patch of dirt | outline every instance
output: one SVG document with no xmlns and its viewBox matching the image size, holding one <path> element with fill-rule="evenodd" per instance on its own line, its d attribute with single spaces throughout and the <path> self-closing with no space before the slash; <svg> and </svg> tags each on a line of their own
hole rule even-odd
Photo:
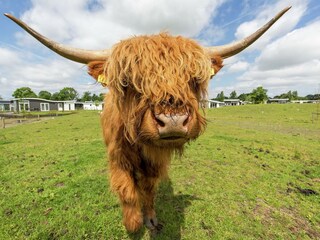
<svg viewBox="0 0 320 240">
<path fill-rule="evenodd" d="M 298 213 L 295 209 L 286 208 L 282 208 L 278 209 L 268 205 L 267 203 L 260 199 L 253 210 L 253 215 L 261 220 L 264 225 L 268 225 L 271 227 L 274 225 L 279 224 L 280 221 L 286 223 L 288 230 L 293 234 L 298 236 L 302 233 L 306 234 L 312 239 L 320 239 L 320 232 L 313 228 L 313 227 L 309 221 Z M 280 220 L 279 218 L 280 215 Z"/>
<path fill-rule="evenodd" d="M 294 223 L 294 225 L 289 227 L 289 230 L 294 234 L 299 234 L 299 232 L 303 231 L 312 239 L 320 239 L 320 232 L 316 230 L 314 230 L 308 220 L 298 215 L 298 213 L 293 210 L 291 210 L 287 208 L 284 208 L 279 211 L 283 214 L 283 215 L 292 219 Z"/>
<path fill-rule="evenodd" d="M 13 213 L 14 212 L 10 209 L 6 209 L 4 212 L 5 215 L 8 216 L 12 215 Z"/>
<path fill-rule="evenodd" d="M 288 186 L 287 190 L 287 194 L 288 193 L 294 192 L 302 194 L 306 196 L 315 195 L 319 195 L 319 193 L 314 190 L 310 188 L 302 188 L 290 182 L 286 185 Z M 312 186 L 312 184 L 308 184 L 311 186 Z"/>
<path fill-rule="evenodd" d="M 274 220 L 272 216 L 273 212 L 274 212 L 273 209 L 261 200 L 260 199 L 253 210 L 253 213 L 255 217 L 261 218 L 262 223 L 264 224 L 268 224 Z"/>
<path fill-rule="evenodd" d="M 312 195 L 318 195 L 318 194 L 315 190 L 311 189 L 303 189 L 299 187 L 297 187 L 295 188 L 299 191 L 298 192 L 303 194 L 307 196 Z"/>
<path fill-rule="evenodd" d="M 65 185 L 65 183 L 63 182 L 59 182 L 54 185 L 57 187 L 64 187 Z"/>
<path fill-rule="evenodd" d="M 43 214 L 46 216 L 54 209 L 51 207 L 50 207 L 46 209 Z"/>
<path fill-rule="evenodd" d="M 214 231 L 209 225 L 205 224 L 206 223 L 202 220 L 200 223 L 201 228 L 205 231 L 206 231 L 207 234 L 211 239 L 214 235 Z"/>
</svg>

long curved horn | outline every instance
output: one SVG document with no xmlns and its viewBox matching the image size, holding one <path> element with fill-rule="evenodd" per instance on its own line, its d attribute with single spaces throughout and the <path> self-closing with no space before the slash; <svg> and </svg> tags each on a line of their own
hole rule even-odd
<svg viewBox="0 0 320 240">
<path fill-rule="evenodd" d="M 9 18 L 16 23 L 31 35 L 39 41 L 44 45 L 53 51 L 62 56 L 73 61 L 86 64 L 92 61 L 102 60 L 106 60 L 110 55 L 112 50 L 108 49 L 95 51 L 91 50 L 87 50 L 76 48 L 74 48 L 58 43 L 47 38 L 37 32 L 22 21 L 9 14 L 4 14 L 5 16 Z"/>
<path fill-rule="evenodd" d="M 243 39 L 233 43 L 225 45 L 208 47 L 205 48 L 206 52 L 211 56 L 217 56 L 217 55 L 225 59 L 226 58 L 230 57 L 240 52 L 249 46 L 253 43 L 269 29 L 281 16 L 291 8 L 291 6 L 284 9 L 278 13 L 278 14 L 262 27 L 255 32 L 249 36 Z"/>
</svg>

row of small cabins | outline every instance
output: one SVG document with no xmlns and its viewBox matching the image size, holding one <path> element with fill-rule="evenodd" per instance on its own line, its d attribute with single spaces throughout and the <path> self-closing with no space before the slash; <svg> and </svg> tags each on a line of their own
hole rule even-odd
<svg viewBox="0 0 320 240">
<path fill-rule="evenodd" d="M 63 111 L 86 110 L 97 110 L 102 111 L 104 102 L 96 102 L 88 101 L 84 102 L 70 101 L 57 101 L 49 100 L 38 98 L 18 98 L 20 99 L 4 100 L 0 100 L 0 111 L 9 111 L 13 112 L 30 111 Z M 207 108 L 217 108 L 227 106 L 237 106 L 247 104 L 247 102 L 244 102 L 238 99 L 225 99 L 223 102 L 214 100 L 206 100 L 205 104 Z M 289 103 L 289 99 L 269 99 L 266 103 L 276 103 L 280 104 Z M 295 101 L 290 101 L 293 103 L 314 103 L 318 101 L 306 100 L 297 100 Z"/>
<path fill-rule="evenodd" d="M 235 106 L 244 105 L 249 103 L 250 104 L 252 102 L 246 102 L 242 101 L 239 99 L 225 99 L 223 102 L 214 100 L 207 100 L 206 103 L 206 107 L 211 108 L 217 108 L 227 106 Z M 277 104 L 296 103 L 302 104 L 305 103 L 320 103 L 320 101 L 318 100 L 291 100 L 291 101 L 287 98 L 283 99 L 275 98 L 270 98 L 264 103 L 269 104 Z"/>
<path fill-rule="evenodd" d="M 57 101 L 49 100 L 38 98 L 18 98 L 20 99 L 4 100 L 0 100 L 0 111 L 22 112 L 23 111 L 63 111 L 86 110 L 103 110 L 103 102 L 96 102 L 88 101 L 84 102 L 70 101 Z"/>
</svg>

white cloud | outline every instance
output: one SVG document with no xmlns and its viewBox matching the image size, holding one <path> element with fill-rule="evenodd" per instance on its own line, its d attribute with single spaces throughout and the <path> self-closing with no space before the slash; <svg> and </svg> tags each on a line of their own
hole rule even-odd
<svg viewBox="0 0 320 240">
<path fill-rule="evenodd" d="M 156 28 L 158 31 L 167 30 L 175 34 L 181 34 L 185 36 L 193 36 L 199 33 L 202 28 L 207 24 L 210 18 L 217 8 L 219 6 L 227 0 L 219 0 L 215 1 L 207 0 L 188 0 L 184 1 L 174 0 L 160 0 L 156 1 L 144 0 L 134 1 L 128 0 L 124 1 L 112 0 L 114 1 L 109 1 L 108 10 L 113 20 L 131 29 L 135 29 L 138 33 L 154 33 Z"/>
<path fill-rule="evenodd" d="M 293 31 L 276 41 L 272 43 L 267 46 L 263 50 L 261 54 L 257 59 L 257 67 L 259 70 L 278 69 L 289 66 L 293 66 L 298 64 L 302 64 L 313 59 L 319 59 L 320 53 L 320 20 L 310 24 L 307 26 Z"/>
<path fill-rule="evenodd" d="M 288 6 L 292 6 L 292 8 L 286 13 L 284 17 L 280 18 L 260 39 L 250 46 L 249 51 L 257 49 L 263 49 L 270 41 L 291 31 L 297 24 L 301 18 L 305 13 L 307 9 L 308 4 L 309 0 L 285 0 L 281 1 L 278 1 L 274 4 L 266 6 L 260 11 L 256 18 L 251 21 L 245 22 L 240 25 L 237 29 L 235 35 L 237 39 L 241 39 L 249 35 L 254 32 L 272 18 L 278 12 Z"/>
<path fill-rule="evenodd" d="M 66 43 L 77 47 L 97 49 L 100 48 L 107 48 L 121 39 L 130 36 L 140 34 L 156 33 L 162 31 L 168 31 L 173 34 L 180 34 L 186 36 L 192 36 L 197 35 L 208 22 L 210 18 L 215 11 L 225 0 L 212 1 L 210 0 L 187 0 L 182 2 L 179 0 L 161 0 L 157 1 L 141 0 L 134 1 L 128 0 L 105 0 L 97 1 L 83 0 L 61 1 L 33 0 L 33 7 L 22 15 L 22 20 L 28 23 L 32 27 L 44 35 L 57 41 Z M 20 43 L 24 45 L 31 43 L 29 37 L 23 37 L 19 34 Z"/>
<path fill-rule="evenodd" d="M 83 65 L 60 58 L 46 58 L 37 59 L 32 55 L 26 55 L 25 52 L 21 52 L 12 50 L 7 50 L 9 56 L 14 56 L 15 61 L 9 61 L 11 67 L 0 62 L 0 73 L 1 95 L 9 98 L 15 89 L 24 86 L 28 86 L 37 93 L 42 90 L 47 90 L 53 93 L 67 86 L 73 87 L 80 92 L 86 91 L 103 92 L 101 85 L 94 85 L 95 81 L 91 78 L 89 76 L 84 78 L 87 74 L 86 69 Z"/>
<path fill-rule="evenodd" d="M 12 51 L 11 51 L 8 49 L 4 48 L 0 48 L 0 66 L 6 66 L 14 64 L 17 64 L 19 60 L 18 56 Z"/>
<path fill-rule="evenodd" d="M 210 18 L 221 4 L 228 0 L 188 0 L 184 1 L 176 0 L 161 0 L 157 1 L 141 0 L 134 1 L 128 0 L 76 0 L 60 1 L 32 0 L 32 7 L 19 17 L 30 26 L 40 33 L 56 41 L 75 47 L 87 49 L 100 49 L 109 48 L 114 44 L 122 39 L 139 34 L 157 33 L 166 29 L 173 34 L 180 34 L 186 36 L 195 36 L 207 25 Z M 79 92 L 88 91 L 107 91 L 95 83 L 94 79 L 87 75 L 85 66 L 73 63 L 58 56 L 43 46 L 25 32 L 21 31 L 15 34 L 19 49 L 0 49 L 0 55 L 5 56 L 6 60 L 2 57 L 0 61 L 0 77 L 2 83 L 9 79 L 6 84 L 1 86 L 1 94 L 9 97 L 17 87 L 28 86 L 37 92 L 44 89 L 54 92 L 66 86 L 75 87 Z M 10 71 L 6 66 L 10 64 Z"/>
<path fill-rule="evenodd" d="M 244 74 L 237 79 L 241 81 L 238 85 L 239 87 L 252 86 L 259 84 L 267 88 L 272 89 L 276 93 L 281 93 L 280 91 L 298 90 L 303 90 L 303 94 L 312 93 L 313 94 L 319 83 L 320 69 L 320 19 L 302 28 L 297 29 L 277 40 L 267 45 L 256 60 Z"/>
<path fill-rule="evenodd" d="M 245 61 L 237 61 L 237 62 L 231 65 L 228 70 L 230 71 L 228 72 L 239 72 L 247 70 L 249 67 L 249 63 Z"/>
</svg>

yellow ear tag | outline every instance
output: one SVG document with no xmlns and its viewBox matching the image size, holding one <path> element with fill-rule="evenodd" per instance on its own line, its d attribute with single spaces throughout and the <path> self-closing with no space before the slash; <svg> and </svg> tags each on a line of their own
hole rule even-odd
<svg viewBox="0 0 320 240">
<path fill-rule="evenodd" d="M 98 77 L 97 81 L 100 83 L 105 83 L 105 79 L 106 81 L 105 76 L 104 74 L 100 74 Z"/>
<path fill-rule="evenodd" d="M 215 71 L 214 68 L 211 68 L 211 73 L 210 71 L 211 76 L 214 76 L 215 75 Z"/>
</svg>

